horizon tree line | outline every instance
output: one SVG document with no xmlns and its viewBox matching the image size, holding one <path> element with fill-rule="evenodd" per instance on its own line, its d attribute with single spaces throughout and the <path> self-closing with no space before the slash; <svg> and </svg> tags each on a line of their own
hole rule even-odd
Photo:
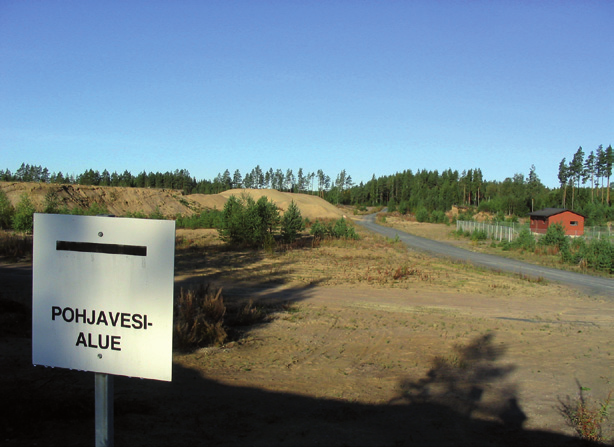
<svg viewBox="0 0 614 447">
<path fill-rule="evenodd" d="M 20 181 L 90 185 L 177 189 L 186 194 L 214 194 L 238 188 L 274 189 L 279 191 L 317 195 L 334 204 L 354 205 L 358 207 L 387 205 L 404 213 L 424 210 L 429 213 L 449 211 L 454 205 L 502 215 L 525 216 L 536 209 L 568 207 L 568 189 L 571 189 L 571 210 L 581 213 L 594 222 L 614 220 L 614 213 L 610 201 L 610 181 L 614 157 L 611 144 L 605 149 L 601 145 L 586 157 L 581 145 L 568 164 L 564 157 L 559 166 L 560 188 L 551 189 L 543 185 L 537 174 L 535 166 L 531 165 L 528 176 L 518 173 L 501 181 L 485 180 L 480 167 L 461 171 L 449 169 L 442 171 L 419 170 L 414 173 L 411 169 L 379 177 L 374 176 L 368 182 L 355 184 L 345 168 L 333 179 L 321 169 L 311 172 L 276 169 L 263 170 L 259 165 L 243 175 L 237 168 L 232 174 L 228 168 L 211 180 L 197 180 L 185 169 L 163 172 L 141 172 L 135 175 L 126 170 L 122 173 L 89 169 L 76 176 L 50 172 L 47 168 L 22 163 L 18 171 L 0 170 L 0 181 Z"/>
<path fill-rule="evenodd" d="M 0 169 L 0 181 L 34 182 L 99 186 L 134 187 L 178 189 L 186 194 L 201 193 L 206 194 L 219 193 L 229 189 L 249 188 L 260 189 L 274 189 L 285 192 L 306 193 L 318 193 L 321 197 L 333 186 L 343 190 L 352 186 L 351 176 L 342 170 L 333 184 L 330 176 L 320 169 L 315 173 L 305 173 L 303 169 L 299 168 L 296 175 L 292 169 L 283 170 L 270 168 L 264 172 L 259 165 L 254 168 L 243 177 L 237 168 L 231 177 L 229 169 L 217 175 L 213 180 L 197 180 L 185 169 L 163 172 L 149 172 L 143 171 L 136 175 L 126 170 L 122 173 L 115 172 L 111 173 L 105 169 L 101 172 L 97 170 L 89 169 L 78 175 L 64 174 L 60 171 L 52 173 L 45 167 L 23 163 L 13 174 L 9 169 L 4 170 Z"/>
</svg>

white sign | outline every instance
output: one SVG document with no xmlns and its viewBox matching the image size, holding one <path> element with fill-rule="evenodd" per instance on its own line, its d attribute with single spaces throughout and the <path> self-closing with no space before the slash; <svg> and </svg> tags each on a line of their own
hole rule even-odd
<svg viewBox="0 0 614 447">
<path fill-rule="evenodd" d="M 128 376 L 170 381 L 172 376 L 172 337 L 175 221 L 44 214 L 35 213 L 34 217 L 32 351 L 33 364 Z"/>
</svg>

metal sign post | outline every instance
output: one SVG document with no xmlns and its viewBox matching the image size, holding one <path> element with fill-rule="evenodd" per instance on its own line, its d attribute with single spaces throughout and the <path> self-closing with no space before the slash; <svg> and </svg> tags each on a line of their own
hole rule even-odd
<svg viewBox="0 0 614 447">
<path fill-rule="evenodd" d="M 114 443 L 114 376 L 101 373 L 95 373 L 95 447 L 113 447 Z"/>
<path fill-rule="evenodd" d="M 172 381 L 172 337 L 175 221 L 44 214 L 35 213 L 34 218 L 32 340 L 32 364 L 96 372 L 96 446 L 113 446 L 113 375 Z"/>
</svg>

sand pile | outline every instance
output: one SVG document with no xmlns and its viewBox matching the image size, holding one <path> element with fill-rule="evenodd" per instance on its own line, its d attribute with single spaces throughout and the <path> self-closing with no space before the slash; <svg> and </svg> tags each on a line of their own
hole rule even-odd
<svg viewBox="0 0 614 447">
<path fill-rule="evenodd" d="M 112 214 L 120 216 L 139 212 L 149 216 L 157 210 L 169 218 L 176 215 L 191 215 L 206 209 L 223 209 L 227 199 L 232 195 L 239 197 L 243 194 L 250 194 L 256 201 L 263 195 L 275 203 L 282 212 L 286 210 L 292 200 L 297 204 L 303 216 L 313 220 L 319 218 L 340 218 L 344 213 L 333 205 L 318 197 L 306 194 L 283 193 L 275 190 L 265 189 L 237 189 L 210 195 L 201 194 L 183 195 L 181 190 L 145 188 L 112 187 L 12 182 L 0 182 L 0 190 L 5 192 L 14 207 L 18 204 L 23 194 L 27 194 L 37 210 L 41 211 L 45 208 L 46 198 L 52 195 L 56 198 L 58 206 L 70 209 L 77 207 L 88 208 L 95 204 L 105 208 Z"/>
</svg>

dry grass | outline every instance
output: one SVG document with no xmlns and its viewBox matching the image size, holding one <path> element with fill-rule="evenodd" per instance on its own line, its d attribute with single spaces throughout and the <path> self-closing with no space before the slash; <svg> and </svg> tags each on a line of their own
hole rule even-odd
<svg viewBox="0 0 614 447">
<path fill-rule="evenodd" d="M 175 316 L 174 339 L 179 349 L 184 349 L 215 344 L 221 344 L 226 340 L 227 334 L 223 325 L 226 310 L 221 293 L 222 289 L 215 289 L 207 285 L 202 284 L 196 288 L 187 290 L 181 289 L 180 295 L 175 302 Z"/>
<path fill-rule="evenodd" d="M 24 234 L 0 230 L 0 256 L 3 256 L 13 260 L 24 259 L 32 259 L 33 243 L 32 235 L 28 235 Z"/>
<path fill-rule="evenodd" d="M 330 239 L 320 241 L 316 244 L 304 243 L 293 246 L 285 246 L 275 251 L 269 252 L 254 250 L 230 250 L 218 240 L 216 230 L 178 230 L 178 239 L 176 263 L 179 271 L 187 270 L 213 281 L 246 285 L 297 284 L 410 288 L 416 285 L 428 285 L 431 290 L 455 289 L 459 291 L 487 293 L 496 288 L 503 293 L 511 293 L 530 283 L 508 274 L 493 272 L 464 263 L 435 258 L 409 250 L 403 243 L 373 234 L 357 226 L 356 231 L 360 236 L 360 240 Z M 532 284 L 542 284 L 538 281 Z"/>
</svg>

